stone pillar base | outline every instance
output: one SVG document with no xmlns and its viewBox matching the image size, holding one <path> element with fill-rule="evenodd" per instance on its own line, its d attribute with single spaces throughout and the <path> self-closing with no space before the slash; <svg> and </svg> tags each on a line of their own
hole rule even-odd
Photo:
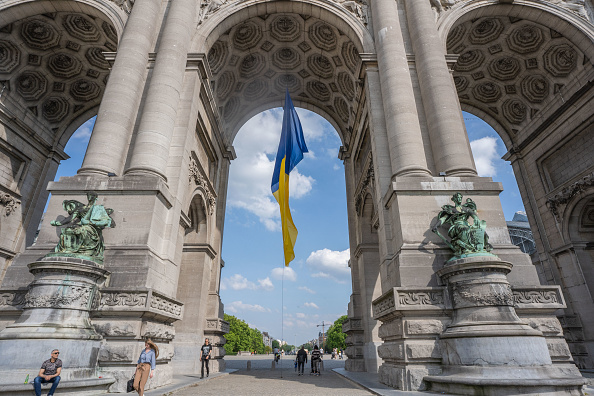
<svg viewBox="0 0 594 396">
<path fill-rule="evenodd" d="M 574 365 L 553 365 L 544 334 L 521 321 L 515 312 L 512 288 L 506 279 L 513 266 L 493 255 L 486 255 L 449 261 L 437 274 L 447 285 L 453 308 L 452 321 L 440 336 L 440 347 L 442 355 L 443 371 L 440 375 L 431 375 L 424 377 L 428 390 L 467 395 L 509 395 L 516 394 L 529 395 L 570 394 L 581 395 L 581 388 L 586 382 Z"/>
<path fill-rule="evenodd" d="M 35 279 L 29 286 L 29 290 L 24 297 L 23 311 L 16 322 L 7 326 L 0 334 L 0 355 L 14 357 L 9 359 L 0 360 L 0 388 L 23 383 L 28 373 L 30 382 L 36 377 L 42 362 L 49 359 L 52 349 L 59 349 L 64 366 L 61 376 L 63 381 L 87 379 L 97 379 L 97 360 L 102 341 L 101 335 L 97 333 L 91 324 L 89 314 L 92 308 L 98 304 L 98 288 L 104 284 L 110 272 L 93 261 L 70 257 L 53 256 L 40 259 L 28 266 Z"/>
</svg>

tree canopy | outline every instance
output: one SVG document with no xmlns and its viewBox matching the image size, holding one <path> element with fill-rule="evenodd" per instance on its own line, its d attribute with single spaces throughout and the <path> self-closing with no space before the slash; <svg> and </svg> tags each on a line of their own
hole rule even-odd
<svg viewBox="0 0 594 396">
<path fill-rule="evenodd" d="M 235 354 L 239 351 L 255 351 L 258 353 L 264 353 L 265 351 L 262 335 L 258 329 L 253 329 L 244 321 L 235 317 L 235 316 L 224 314 L 224 320 L 230 323 L 230 332 L 224 335 L 227 341 L 224 347 L 227 354 Z"/>
<path fill-rule="evenodd" d="M 330 352 L 333 348 L 342 349 L 346 349 L 346 344 L 345 340 L 346 338 L 346 334 L 342 332 L 342 325 L 347 319 L 347 315 L 343 315 L 335 321 L 333 325 L 328 329 L 326 343 L 326 350 Z"/>
</svg>

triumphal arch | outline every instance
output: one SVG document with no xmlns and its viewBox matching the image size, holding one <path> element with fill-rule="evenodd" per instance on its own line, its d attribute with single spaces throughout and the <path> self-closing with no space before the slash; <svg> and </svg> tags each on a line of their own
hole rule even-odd
<svg viewBox="0 0 594 396">
<path fill-rule="evenodd" d="M 229 166 L 235 157 L 233 140 L 243 123 L 258 112 L 280 106 L 287 88 L 295 105 L 319 113 L 335 127 L 342 141 L 339 156 L 344 162 L 348 205 L 352 282 L 347 323 L 347 370 L 378 372 L 380 381 L 401 390 L 433 390 L 461 394 L 578 393 L 584 381 L 578 369 L 594 369 L 594 25 L 592 0 L 5 0 L 0 7 L 0 354 L 19 358 L 0 360 L 0 394 L 31 391 L 21 381 L 29 373 L 35 374 L 52 346 L 67 355 L 60 389 L 76 394 L 85 389 L 122 392 L 146 337 L 161 345 L 153 388 L 170 382 L 174 373 L 197 373 L 199 348 L 205 335 L 214 342 L 214 370 L 224 370 L 223 335 L 228 329 L 218 291 L 224 255 L 221 251 Z M 511 244 L 499 198 L 501 184 L 477 174 L 460 110 L 471 112 L 488 122 L 504 140 L 536 241 L 538 251 L 530 257 Z M 71 134 L 94 114 L 98 117 L 79 174 L 52 182 Z"/>
</svg>

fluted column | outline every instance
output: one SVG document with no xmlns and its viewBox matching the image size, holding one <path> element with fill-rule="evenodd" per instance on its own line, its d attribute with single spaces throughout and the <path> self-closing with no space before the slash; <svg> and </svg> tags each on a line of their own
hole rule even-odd
<svg viewBox="0 0 594 396">
<path fill-rule="evenodd" d="M 403 37 L 399 20 L 397 5 L 394 0 L 373 0 L 371 3 L 381 87 L 393 176 L 417 176 L 430 175 L 427 165 L 418 114 L 416 108 L 415 99 Z"/>
<path fill-rule="evenodd" d="M 192 35 L 196 9 L 198 3 L 194 0 L 173 0 L 166 20 L 155 63 L 136 139 L 134 145 L 129 168 L 124 173 L 129 174 L 149 174 L 156 175 L 166 180 L 165 174 L 169 156 L 170 145 L 174 128 L 184 75 L 189 47 Z"/>
<path fill-rule="evenodd" d="M 96 173 L 101 174 L 114 173 L 119 175 L 123 169 L 127 152 L 143 90 L 149 53 L 155 36 L 158 18 L 161 6 L 161 0 L 136 0 L 124 30 L 123 36 L 118 46 L 118 51 L 104 94 L 93 131 L 82 166 L 78 173 L 83 174 Z"/>
<path fill-rule="evenodd" d="M 433 10 L 428 0 L 405 0 L 406 14 L 415 57 L 415 62 L 428 128 L 433 149 L 433 154 L 437 172 L 444 172 L 449 176 L 476 176 L 476 171 L 457 96 L 448 67 L 445 60 L 445 49 L 439 36 L 435 22 Z"/>
</svg>

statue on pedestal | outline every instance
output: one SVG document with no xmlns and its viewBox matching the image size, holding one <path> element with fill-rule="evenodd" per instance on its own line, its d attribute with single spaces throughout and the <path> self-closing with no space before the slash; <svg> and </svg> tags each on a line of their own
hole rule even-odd
<svg viewBox="0 0 594 396">
<path fill-rule="evenodd" d="M 492 245 L 488 242 L 489 238 L 486 232 L 486 221 L 478 219 L 476 203 L 472 199 L 467 198 L 466 203 L 462 204 L 462 193 L 456 192 L 451 199 L 455 205 L 443 205 L 441 210 L 438 215 L 438 222 L 432 229 L 448 246 L 453 251 L 455 255 L 454 259 L 465 257 L 471 254 L 481 254 L 491 255 L 489 252 L 493 249 Z M 449 241 L 439 232 L 438 227 L 449 223 L 448 236 L 452 239 Z M 469 218 L 473 218 L 473 225 L 468 222 Z"/>
<path fill-rule="evenodd" d="M 53 253 L 48 254 L 47 256 L 57 256 L 76 257 L 91 260 L 99 263 L 103 262 L 104 245 L 102 231 L 104 228 L 113 226 L 113 222 L 110 216 L 113 210 L 100 205 L 96 204 L 98 194 L 94 192 L 87 192 L 88 205 L 75 200 L 64 200 L 62 205 L 64 209 L 70 216 L 62 221 L 53 220 L 50 224 L 53 226 L 58 226 L 69 225 L 61 230 L 60 240 Z"/>
</svg>

